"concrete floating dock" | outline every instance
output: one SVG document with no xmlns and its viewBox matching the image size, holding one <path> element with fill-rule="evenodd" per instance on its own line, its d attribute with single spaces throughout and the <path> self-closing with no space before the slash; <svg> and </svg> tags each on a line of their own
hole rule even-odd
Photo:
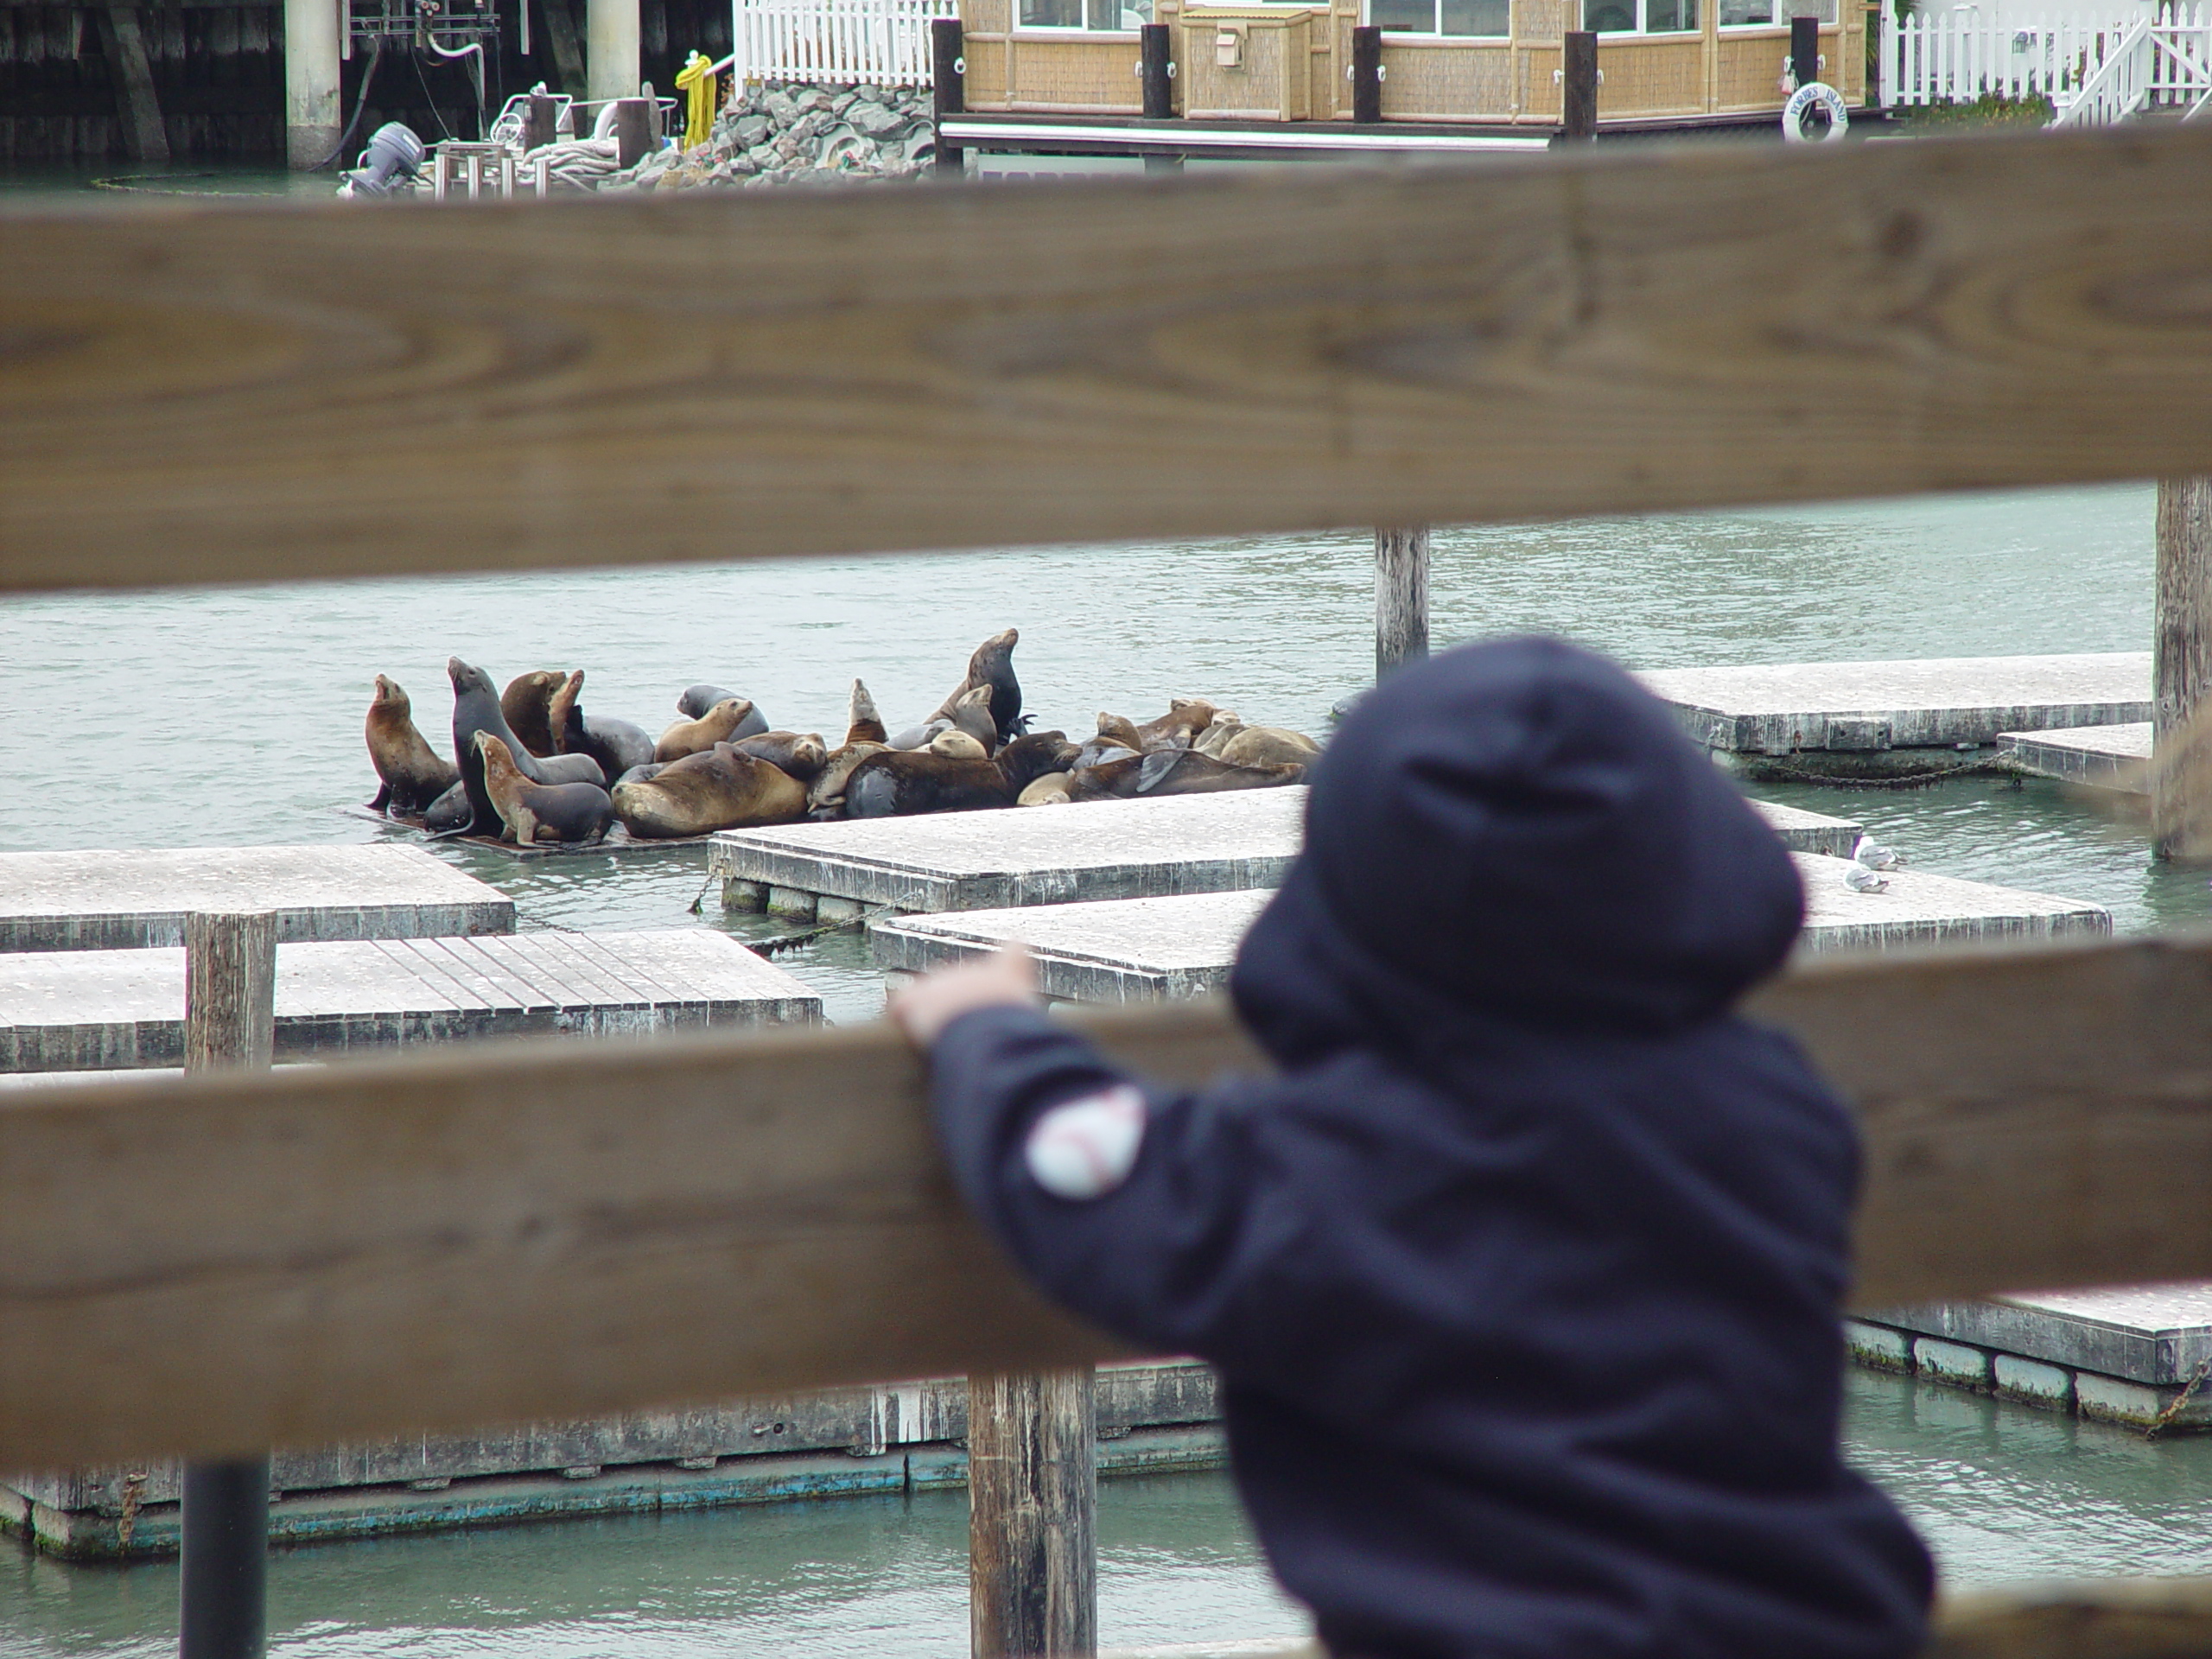
<svg viewBox="0 0 2212 1659">
<path fill-rule="evenodd" d="M 2148 792 L 2149 764 L 2152 754 L 2153 728 L 2149 721 L 2109 725 L 2067 728 L 2037 732 L 2008 732 L 1999 735 L 1997 749 L 2022 771 L 2071 783 L 2140 794 Z"/>
<path fill-rule="evenodd" d="M 2008 1296 L 1991 1300 L 1884 1311 L 1847 1323 L 1847 1333 L 1853 1357 L 1862 1363 L 2135 1428 L 2202 1430 L 2212 1423 L 2212 1284 L 2181 1284 L 2137 1289 Z"/>
<path fill-rule="evenodd" d="M 1745 754 L 1784 754 L 1802 751 L 1868 752 L 1898 748 L 1994 745 L 2002 733 L 2145 721 L 2151 718 L 2151 659 L 2148 652 L 2085 655 L 1956 658 L 1707 668 L 1649 671 L 1637 677 L 1675 709 L 1685 729 L 1708 748 Z"/>
<path fill-rule="evenodd" d="M 181 945 L 185 914 L 195 911 L 276 910 L 280 943 L 513 933 L 514 902 L 496 889 L 417 848 L 371 843 L 172 849 L 0 853 L 0 951 L 108 950 Z"/>
<path fill-rule="evenodd" d="M 709 869 L 723 879 L 727 907 L 842 920 L 877 906 L 913 912 L 982 910 L 1274 887 L 1300 846 L 1306 790 L 1294 786 L 1215 794 L 722 831 L 713 838 Z M 1795 849 L 1848 855 L 1861 828 L 1857 823 L 1762 803 L 1758 808 Z"/>
<path fill-rule="evenodd" d="M 505 936 L 301 944 L 279 946 L 276 993 L 276 1056 L 287 1059 L 323 1058 L 353 1050 L 513 1034 L 644 1035 L 670 1031 L 820 1020 L 821 1000 L 810 988 L 721 932 L 696 928 L 594 934 L 543 931 Z M 180 948 L 121 951 L 23 953 L 0 957 L 0 1073 L 128 1069 L 181 1065 L 185 952 Z"/>
<path fill-rule="evenodd" d="M 1125 1002 L 1199 995 L 1224 984 L 1237 944 L 1270 893 L 1243 892 L 879 918 L 869 924 L 871 948 L 879 966 L 906 975 L 975 957 L 1011 939 L 1021 939 L 1037 954 L 1041 988 L 1050 998 L 1090 1002 Z M 1909 871 L 1894 871 L 1884 893 L 1856 893 L 1843 885 L 1848 861 L 1800 853 L 1797 861 L 1807 894 L 1808 921 L 1799 950 L 1810 953 L 1998 939 L 2095 936 L 2110 933 L 2109 912 L 2087 902 Z"/>
<path fill-rule="evenodd" d="M 592 1421 L 537 1425 L 274 1457 L 271 1538 L 289 1542 L 547 1519 L 957 1486 L 966 1483 L 967 1395 L 964 1378 L 885 1384 Z M 137 1558 L 176 1552 L 179 1465 L 156 1463 L 54 1475 L 0 1477 L 0 1529 L 26 1536 L 48 1553 L 78 1560 Z M 1213 1372 L 1193 1360 L 1102 1366 L 1096 1388 L 1101 1474 L 1217 1467 L 1224 1460 Z"/>
</svg>

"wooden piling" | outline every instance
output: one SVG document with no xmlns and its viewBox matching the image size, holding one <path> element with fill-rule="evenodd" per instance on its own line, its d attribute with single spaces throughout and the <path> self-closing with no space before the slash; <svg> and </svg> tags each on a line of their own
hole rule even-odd
<svg viewBox="0 0 2212 1659">
<path fill-rule="evenodd" d="M 641 17 L 639 0 L 586 0 L 585 73 L 590 101 L 635 99 L 640 89 Z"/>
<path fill-rule="evenodd" d="M 963 25 L 958 18 L 938 18 L 931 20 L 933 111 L 938 124 L 946 116 L 964 113 L 964 64 Z M 940 127 L 937 134 L 934 156 L 935 170 L 938 176 L 959 177 L 964 173 L 964 153 L 961 147 L 946 143 Z"/>
<path fill-rule="evenodd" d="M 264 1455 L 187 1465 L 181 1494 L 180 1659 L 261 1659 L 264 1649 L 269 1459 Z M 262 912 L 194 912 L 186 920 L 186 1070 L 267 1069 L 273 1056 L 276 914 Z"/>
<path fill-rule="evenodd" d="M 2155 603 L 2152 681 L 2153 712 L 2152 806 L 2154 845 L 2160 856 L 2201 860 L 2212 854 L 2212 734 L 2199 719 L 2212 690 L 2212 478 L 2202 475 L 2159 480 L 2157 496 Z"/>
<path fill-rule="evenodd" d="M 1431 533 L 1426 525 L 1401 529 L 1380 528 L 1376 531 L 1376 669 L 1377 680 L 1400 666 L 1425 660 L 1428 654 L 1428 580 Z"/>
<path fill-rule="evenodd" d="M 972 1376 L 969 1380 L 971 1643 L 973 1659 L 1087 1659 L 1096 1652 L 1096 1426 L 1094 1372 L 1087 1368 L 1008 1376 Z"/>
<path fill-rule="evenodd" d="M 644 98 L 624 98 L 615 101 L 612 134 L 617 143 L 617 166 L 626 168 L 634 165 L 658 144 L 657 115 L 652 100 Z"/>
<path fill-rule="evenodd" d="M 550 94 L 537 92 L 530 95 L 524 109 L 522 143 L 525 153 L 554 142 L 556 137 L 556 100 Z"/>
<path fill-rule="evenodd" d="M 1790 54 L 1792 75 L 1798 87 L 1809 85 L 1822 79 L 1819 42 L 1820 21 L 1816 16 L 1797 16 L 1790 19 Z"/>
<path fill-rule="evenodd" d="M 160 108 L 137 10 L 115 6 L 94 12 L 103 50 L 116 85 L 118 109 L 127 155 L 134 162 L 167 162 L 170 158 L 165 123 Z"/>
<path fill-rule="evenodd" d="M 283 7 L 286 147 L 288 164 L 294 170 L 313 169 L 329 159 L 342 137 L 340 70 L 342 30 L 340 8 L 325 0 L 286 0 Z"/>
<path fill-rule="evenodd" d="M 1596 136 L 1599 76 L 1597 34 L 1593 31 L 1571 30 L 1563 35 L 1561 139 L 1570 141 L 1593 140 Z"/>
<path fill-rule="evenodd" d="M 1175 114 L 1173 96 L 1172 29 L 1165 23 L 1148 23 L 1139 26 L 1142 115 L 1152 119 L 1173 118 Z"/>
<path fill-rule="evenodd" d="M 1382 31 L 1379 26 L 1363 25 L 1353 28 L 1351 63 L 1352 117 L 1355 123 L 1378 124 L 1382 120 L 1381 104 L 1382 62 Z"/>
</svg>

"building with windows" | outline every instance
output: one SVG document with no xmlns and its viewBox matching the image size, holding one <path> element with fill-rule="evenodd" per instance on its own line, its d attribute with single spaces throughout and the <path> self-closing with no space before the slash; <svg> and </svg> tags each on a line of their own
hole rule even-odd
<svg viewBox="0 0 2212 1659">
<path fill-rule="evenodd" d="M 1824 79 L 1855 108 L 1867 102 L 1864 0 L 958 0 L 964 32 L 966 107 L 976 111 L 1125 118 L 1141 111 L 1138 26 L 1154 21 L 1172 27 L 1176 113 L 1192 120 L 1287 122 L 1351 120 L 1351 30 L 1363 22 L 1383 29 L 1382 107 L 1384 121 L 1543 129 L 1560 121 L 1562 32 L 1577 28 L 1599 32 L 1600 128 L 1695 126 L 1777 117 L 1788 94 L 1791 16 L 1818 16 Z"/>
</svg>

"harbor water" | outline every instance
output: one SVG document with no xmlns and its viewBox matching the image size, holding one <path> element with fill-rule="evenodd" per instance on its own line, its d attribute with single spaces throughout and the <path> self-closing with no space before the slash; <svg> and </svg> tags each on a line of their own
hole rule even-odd
<svg viewBox="0 0 2212 1659">
<path fill-rule="evenodd" d="M 357 840 L 395 833 L 358 810 L 375 789 L 360 731 L 375 674 L 397 678 L 435 742 L 447 725 L 448 654 L 506 678 L 531 668 L 585 668 L 584 707 L 659 729 L 683 686 L 710 679 L 754 698 L 773 724 L 836 736 L 857 675 L 895 725 L 935 706 L 985 634 L 1018 626 L 1017 667 L 1039 725 L 1087 733 L 1102 709 L 1147 716 L 1173 696 L 1204 695 L 1256 721 L 1325 731 L 1329 707 L 1372 675 L 1370 541 L 1338 533 L 1200 543 L 654 568 L 544 575 L 16 598 L 0 601 L 0 849 Z M 1433 630 L 1440 643 L 1534 629 L 1567 634 L 1642 667 L 2147 649 L 2151 616 L 2152 491 L 2130 486 L 1438 532 Z M 953 1655 L 965 1649 L 964 1499 L 957 1492 L 337 1545 L 282 1554 L 271 1570 L 273 1652 L 284 1656 Z M 2212 1440 L 2158 1442 L 1904 1381 L 1858 1374 L 1851 1379 L 1850 1452 L 1917 1516 L 1958 1585 L 2082 1573 L 2212 1573 Z M 1967 775 L 1921 791 L 1761 787 L 1773 799 L 1860 819 L 1923 869 L 2096 900 L 2125 931 L 2202 922 L 2212 909 L 2204 875 L 2154 863 L 2126 813 L 2039 782 Z M 1299 1618 L 1270 1587 L 1221 1475 L 1108 1483 L 1102 1491 L 1102 1637 L 1115 1646 L 1287 1634 Z M 697 847 L 518 861 L 475 849 L 445 854 L 517 898 L 524 927 L 715 926 L 760 938 L 785 925 L 720 912 Z M 155 1655 L 173 1641 L 175 1566 L 73 1569 L 0 1548 L 0 1654 Z M 835 935 L 779 958 L 821 989 L 833 1020 L 874 1018 L 882 989 L 856 938 Z"/>
</svg>

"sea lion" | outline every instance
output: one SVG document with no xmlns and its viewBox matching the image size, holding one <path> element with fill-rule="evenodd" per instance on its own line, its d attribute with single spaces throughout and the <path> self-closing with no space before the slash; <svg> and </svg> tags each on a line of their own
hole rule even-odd
<svg viewBox="0 0 2212 1659">
<path fill-rule="evenodd" d="M 688 688 L 677 699 L 678 712 L 690 719 L 702 718 L 716 704 L 734 699 L 749 703 L 750 700 L 739 697 L 738 694 L 709 683 L 702 683 Z M 771 728 L 766 718 L 756 707 L 752 709 L 738 728 L 730 734 L 733 739 L 763 734 Z"/>
<path fill-rule="evenodd" d="M 448 659 L 448 674 L 456 696 L 452 726 L 455 758 L 470 809 L 468 818 L 453 832 L 499 836 L 503 823 L 484 787 L 482 760 L 473 739 L 479 731 L 489 731 L 506 744 L 518 770 L 533 783 L 543 785 L 583 781 L 605 787 L 605 774 L 589 756 L 576 754 L 540 758 L 531 755 L 508 727 L 488 675 L 454 657 Z"/>
<path fill-rule="evenodd" d="M 585 753 L 598 762 L 607 779 L 617 779 L 634 767 L 652 762 L 656 740 L 641 728 L 626 721 L 584 715 L 579 700 L 585 677 L 584 670 L 574 671 L 548 701 L 548 718 L 558 752 Z"/>
<path fill-rule="evenodd" d="M 925 749 L 930 742 L 942 732 L 954 728 L 953 722 L 946 717 L 934 717 L 922 724 L 906 728 L 887 739 L 887 747 L 902 751 L 917 751 Z"/>
<path fill-rule="evenodd" d="M 804 784 L 810 782 L 820 773 L 828 762 L 829 753 L 819 734 L 772 732 L 734 741 L 731 746 L 757 759 L 767 760 Z"/>
<path fill-rule="evenodd" d="M 833 817 L 843 816 L 845 790 L 852 772 L 871 754 L 889 752 L 889 746 L 880 741 L 849 742 L 830 755 L 825 766 L 809 785 L 810 817 Z"/>
<path fill-rule="evenodd" d="M 647 781 L 666 770 L 667 763 L 649 762 L 626 770 L 617 779 L 617 783 L 635 783 Z"/>
<path fill-rule="evenodd" d="M 613 810 L 633 836 L 662 839 L 702 835 L 725 829 L 795 822 L 806 816 L 807 788 L 773 764 L 747 754 L 726 742 L 668 765 L 649 780 L 618 783 L 613 793 Z"/>
<path fill-rule="evenodd" d="M 1014 739 L 990 760 L 958 760 L 934 753 L 888 750 L 865 758 L 854 770 L 845 790 L 847 817 L 863 818 L 1014 805 L 1022 790 L 1045 773 L 1066 770 L 1075 748 L 1056 730 Z"/>
<path fill-rule="evenodd" d="M 1215 757 L 1231 766 L 1258 766 L 1285 765 L 1310 765 L 1321 753 L 1319 744 L 1303 734 L 1282 728 L 1256 726 L 1243 728 L 1233 734 Z"/>
<path fill-rule="evenodd" d="M 1072 801 L 1180 795 L 1284 785 L 1305 781 L 1307 767 L 1301 764 L 1238 767 L 1190 749 L 1169 749 L 1110 762 L 1074 774 L 1069 790 Z"/>
<path fill-rule="evenodd" d="M 666 728 L 656 744 L 652 759 L 667 762 L 711 749 L 719 742 L 732 741 L 753 709 L 749 701 L 736 696 L 721 700 L 696 719 L 677 721 Z"/>
<path fill-rule="evenodd" d="M 860 743 L 887 743 L 888 734 L 872 696 L 861 680 L 855 679 L 849 703 L 849 723 L 843 746 L 847 747 Z"/>
<path fill-rule="evenodd" d="M 990 709 L 994 688 L 986 684 L 974 687 L 956 700 L 950 716 L 953 728 L 974 738 L 988 754 L 996 750 L 1005 740 L 1001 738 Z"/>
<path fill-rule="evenodd" d="M 470 820 L 471 806 L 466 785 L 457 775 L 455 783 L 435 799 L 423 813 L 422 828 L 429 836 L 442 836 L 456 833 L 465 829 Z"/>
<path fill-rule="evenodd" d="M 971 656 L 964 678 L 929 719 L 954 719 L 954 709 L 969 691 L 981 685 L 990 686 L 989 713 L 995 725 L 997 743 L 1003 744 L 1021 734 L 1022 693 L 1011 663 L 1011 654 L 1019 639 L 1018 629 L 1010 627 L 982 642 Z"/>
<path fill-rule="evenodd" d="M 459 769 L 432 749 L 411 720 L 411 702 L 402 687 L 385 675 L 378 675 L 365 723 L 366 742 L 381 787 L 369 805 L 397 817 L 420 815 L 459 781 Z"/>
<path fill-rule="evenodd" d="M 1231 711 L 1218 711 L 1191 746 L 1198 752 L 1217 757 L 1230 741 L 1245 728 L 1242 717 Z"/>
<path fill-rule="evenodd" d="M 474 740 L 482 759 L 485 786 L 512 839 L 524 847 L 543 840 L 569 843 L 602 840 L 614 816 L 608 791 L 584 781 L 540 786 L 523 776 L 508 746 L 493 732 L 479 731 Z"/>
<path fill-rule="evenodd" d="M 989 752 L 983 742 L 968 731 L 952 728 L 938 734 L 931 742 L 926 752 L 956 760 L 988 760 Z M 988 688 L 978 688 L 986 691 Z"/>
<path fill-rule="evenodd" d="M 554 739 L 555 728 L 549 716 L 549 702 L 554 693 L 563 685 L 567 677 L 558 671 L 534 671 L 511 680 L 500 695 L 500 709 L 510 728 L 532 755 L 543 758 L 559 753 Z"/>
<path fill-rule="evenodd" d="M 1142 748 L 1147 752 L 1173 748 L 1188 748 L 1210 723 L 1216 712 L 1216 706 L 1204 698 L 1171 698 L 1169 713 L 1135 727 Z"/>
<path fill-rule="evenodd" d="M 1056 771 L 1037 778 L 1023 789 L 1017 798 L 1017 804 L 1023 807 L 1071 804 L 1070 787 L 1072 773 Z"/>
</svg>

